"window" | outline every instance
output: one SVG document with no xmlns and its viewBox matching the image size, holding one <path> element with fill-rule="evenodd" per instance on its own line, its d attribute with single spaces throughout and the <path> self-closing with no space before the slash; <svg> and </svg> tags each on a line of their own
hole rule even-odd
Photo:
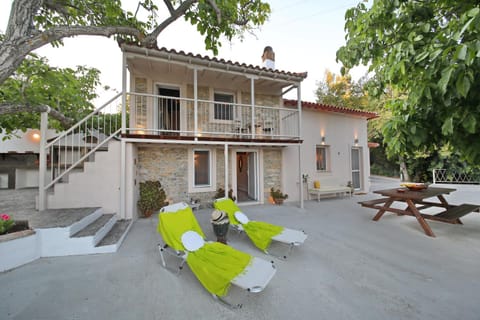
<svg viewBox="0 0 480 320">
<path fill-rule="evenodd" d="M 317 171 L 327 171 L 328 169 L 328 160 L 327 162 L 328 156 L 328 146 L 317 146 L 316 149 L 316 167 Z"/>
<path fill-rule="evenodd" d="M 214 105 L 214 120 L 226 120 L 231 121 L 234 117 L 234 110 L 233 106 L 234 100 L 234 95 L 226 93 L 214 93 L 214 101 L 216 102 Z"/>
<path fill-rule="evenodd" d="M 210 150 L 194 150 L 193 154 L 194 160 L 194 187 L 211 186 L 210 175 Z"/>
</svg>

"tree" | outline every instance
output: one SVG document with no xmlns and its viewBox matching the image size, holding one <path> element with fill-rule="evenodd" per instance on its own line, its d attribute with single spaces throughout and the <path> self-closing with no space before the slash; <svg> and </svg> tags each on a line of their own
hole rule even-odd
<svg viewBox="0 0 480 320">
<path fill-rule="evenodd" d="M 347 69 L 360 64 L 369 65 L 369 70 L 375 72 L 379 84 L 370 90 L 370 94 L 380 96 L 389 90 L 392 94 L 385 102 L 385 106 L 392 114 L 383 128 L 388 154 L 406 158 L 416 152 L 432 153 L 447 145 L 457 150 L 465 160 L 472 164 L 480 164 L 480 141 L 478 137 L 480 125 L 480 8 L 477 0 L 453 1 L 444 0 L 432 1 L 376 0 L 369 8 L 362 2 L 345 13 L 346 45 L 337 50 L 337 57 Z"/>
<path fill-rule="evenodd" d="M 57 46 L 62 44 L 62 39 L 80 35 L 113 36 L 119 41 L 135 42 L 140 45 L 155 48 L 159 34 L 180 17 L 197 26 L 197 30 L 205 37 L 206 48 L 212 51 L 216 54 L 221 43 L 219 38 L 223 36 L 228 40 L 265 23 L 270 11 L 270 6 L 260 0 L 163 0 L 163 11 L 158 8 L 156 0 L 143 0 L 138 2 L 137 12 L 134 14 L 122 9 L 120 0 L 13 0 L 10 15 L 5 35 L 0 35 L 0 84 L 4 83 L 18 69 L 29 53 L 47 44 Z M 22 112 L 40 112 L 48 110 L 46 105 L 30 105 L 14 100 L 0 102 L 0 115 Z M 64 122 L 68 119 L 57 110 L 52 116 Z M 145 19 L 138 19 L 137 14 L 140 8 L 147 12 Z"/>
<path fill-rule="evenodd" d="M 364 91 L 363 87 L 366 77 L 357 82 L 354 81 L 348 72 L 342 76 L 343 75 L 338 75 L 326 69 L 324 79 L 325 80 L 317 82 L 318 87 L 316 91 L 317 99 L 317 103 L 320 103 L 328 105 L 342 106 L 350 108 L 364 109 L 367 108 L 367 96 Z"/>
<path fill-rule="evenodd" d="M 18 69 L 0 87 L 0 104 L 7 102 L 11 105 L 27 106 L 50 106 L 54 107 L 51 112 L 55 114 L 57 121 L 52 121 L 51 127 L 59 129 L 66 127 L 70 124 L 70 119 L 82 118 L 92 111 L 94 107 L 90 101 L 96 97 L 95 88 L 99 83 L 100 70 L 79 66 L 75 69 L 67 68 L 55 68 L 48 65 L 48 60 L 31 53 L 22 63 Z M 39 113 L 21 112 L 17 114 L 4 115 L 0 119 L 0 126 L 7 136 L 15 130 L 19 129 L 24 131 L 28 128 L 36 128 L 39 124 Z M 21 111 L 26 111 L 22 106 Z"/>
</svg>

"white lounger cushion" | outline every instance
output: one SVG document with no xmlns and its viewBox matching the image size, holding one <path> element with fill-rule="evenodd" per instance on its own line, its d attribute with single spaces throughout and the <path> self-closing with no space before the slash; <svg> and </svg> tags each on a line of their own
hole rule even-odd
<svg viewBox="0 0 480 320">
<path fill-rule="evenodd" d="M 292 229 L 284 228 L 284 230 L 279 234 L 271 238 L 274 240 L 285 243 L 290 243 L 296 245 L 298 245 L 303 244 L 307 237 L 307 234 L 306 234 L 302 231 Z"/>
<path fill-rule="evenodd" d="M 187 204 L 183 202 L 179 202 L 179 203 L 172 204 L 164 207 L 159 211 L 162 212 L 175 212 L 179 210 L 187 208 L 188 206 Z"/>
<path fill-rule="evenodd" d="M 272 264 L 272 263 L 262 259 L 254 257 L 252 257 L 252 262 L 242 273 L 232 280 L 232 283 L 239 287 L 243 289 L 248 289 L 252 292 L 261 292 L 267 285 L 276 273 L 276 270 Z"/>
<path fill-rule="evenodd" d="M 234 213 L 235 218 L 242 224 L 247 224 L 249 221 L 248 217 L 243 213 L 239 211 L 238 211 Z"/>
<path fill-rule="evenodd" d="M 204 240 L 197 232 L 193 231 L 187 231 L 182 235 L 181 239 L 182 243 L 186 250 L 192 252 L 197 250 L 204 246 L 205 243 Z"/>
</svg>

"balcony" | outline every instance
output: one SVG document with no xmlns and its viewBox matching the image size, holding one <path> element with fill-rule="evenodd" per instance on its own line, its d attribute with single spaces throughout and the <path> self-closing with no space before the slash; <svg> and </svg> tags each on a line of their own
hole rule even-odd
<svg viewBox="0 0 480 320">
<path fill-rule="evenodd" d="M 127 102 L 128 118 L 126 132 L 123 136 L 129 138 L 201 140 L 252 142 L 295 143 L 300 142 L 299 117 L 299 111 L 294 108 L 236 103 L 184 98 L 137 93 L 127 93 Z"/>
</svg>

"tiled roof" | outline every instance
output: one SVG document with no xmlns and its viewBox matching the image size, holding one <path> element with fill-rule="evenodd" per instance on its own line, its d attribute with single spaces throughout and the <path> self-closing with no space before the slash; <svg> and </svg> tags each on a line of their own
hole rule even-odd
<svg viewBox="0 0 480 320">
<path fill-rule="evenodd" d="M 183 56 L 185 58 L 192 58 L 201 60 L 205 62 L 218 63 L 226 66 L 230 66 L 234 67 L 247 69 L 251 71 L 259 72 L 263 72 L 274 75 L 275 74 L 294 77 L 299 78 L 302 80 L 306 78 L 308 74 L 307 72 L 300 72 L 300 73 L 277 70 L 270 69 L 255 65 L 236 62 L 230 60 L 220 59 L 219 58 L 206 56 L 207 55 L 194 54 L 190 52 L 179 51 L 172 49 L 168 49 L 164 47 L 161 48 L 149 49 L 132 44 L 122 44 L 122 49 L 128 52 L 129 48 L 135 47 L 140 48 L 146 50 L 153 50 L 159 53 L 170 54 L 179 56 Z"/>
<path fill-rule="evenodd" d="M 367 120 L 379 117 L 377 113 L 361 110 L 335 106 L 322 104 L 311 102 L 302 101 L 302 108 L 321 111 L 347 114 L 367 118 Z M 284 106 L 297 106 L 297 100 L 284 99 Z"/>
</svg>

